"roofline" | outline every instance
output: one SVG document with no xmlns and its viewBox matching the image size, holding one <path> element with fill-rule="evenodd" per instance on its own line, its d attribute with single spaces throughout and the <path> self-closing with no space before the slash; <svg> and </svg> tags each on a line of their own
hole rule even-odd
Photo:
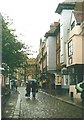
<svg viewBox="0 0 84 120">
<path fill-rule="evenodd" d="M 74 9 L 75 5 L 75 2 L 71 3 L 59 3 L 59 4 L 55 12 L 56 13 L 60 14 L 61 13 L 63 9 L 67 9 L 71 10 Z"/>
<path fill-rule="evenodd" d="M 50 33 L 46 32 L 47 33 L 43 36 L 47 38 L 49 36 L 55 36 L 54 33 Z"/>
<path fill-rule="evenodd" d="M 55 36 L 55 34 L 59 31 L 60 27 L 60 23 L 59 23 L 54 32 L 50 33 L 49 32 L 49 31 L 45 33 L 44 37 L 48 38 L 46 37 L 50 36 Z"/>
</svg>

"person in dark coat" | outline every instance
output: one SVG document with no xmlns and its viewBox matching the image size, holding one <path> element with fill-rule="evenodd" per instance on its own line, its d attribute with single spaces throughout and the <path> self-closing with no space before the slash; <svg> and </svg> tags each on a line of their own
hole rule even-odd
<svg viewBox="0 0 84 120">
<path fill-rule="evenodd" d="M 37 82 L 32 81 L 32 94 L 35 99 L 36 93 L 38 91 L 38 87 Z"/>
<path fill-rule="evenodd" d="M 17 92 L 17 90 L 18 85 L 17 81 L 18 80 L 14 81 L 14 87 Z"/>
<path fill-rule="evenodd" d="M 29 81 L 28 83 L 27 81 L 26 86 L 26 95 L 24 96 L 29 96 L 30 97 L 31 86 Z"/>
</svg>

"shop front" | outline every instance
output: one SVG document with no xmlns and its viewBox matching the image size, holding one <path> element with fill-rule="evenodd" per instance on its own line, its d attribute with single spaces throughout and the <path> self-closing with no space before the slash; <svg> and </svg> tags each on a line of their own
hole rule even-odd
<svg viewBox="0 0 84 120">
<path fill-rule="evenodd" d="M 81 65 L 78 64 L 68 67 L 68 76 L 70 83 L 69 91 L 69 95 L 74 98 L 80 98 L 80 90 L 79 92 L 76 88 L 76 85 L 84 80 L 84 65 Z"/>
</svg>

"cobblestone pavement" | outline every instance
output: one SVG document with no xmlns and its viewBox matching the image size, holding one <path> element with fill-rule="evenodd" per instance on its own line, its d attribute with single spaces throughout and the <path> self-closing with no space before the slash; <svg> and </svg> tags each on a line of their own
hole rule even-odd
<svg viewBox="0 0 84 120">
<path fill-rule="evenodd" d="M 50 90 L 52 91 L 42 89 L 42 91 L 50 94 L 56 96 L 56 98 L 63 101 L 77 106 L 81 108 L 82 108 L 82 100 L 79 98 L 71 98 L 68 93 L 64 95 L 65 94 L 61 95 L 56 94 L 55 90 Z"/>
<path fill-rule="evenodd" d="M 18 91 L 12 91 L 10 97 L 6 103 L 3 107 L 4 108 L 1 107 L 2 116 L 1 114 L 2 118 L 12 118 L 14 114 L 15 109 L 18 98 L 18 93 L 19 95 Z"/>
<path fill-rule="evenodd" d="M 36 99 L 33 99 L 32 97 L 32 93 L 30 98 L 25 98 L 24 93 L 25 95 L 25 89 L 20 88 L 19 90 L 21 97 L 20 95 L 21 99 L 21 105 L 20 109 L 21 107 L 20 117 L 23 118 L 81 118 L 82 116 L 82 109 L 76 106 L 74 106 L 70 104 L 64 102 L 58 99 L 54 96 L 53 96 L 41 91 L 37 93 Z"/>
<path fill-rule="evenodd" d="M 6 107 L 5 108 L 4 114 L 2 114 L 6 116 L 4 117 L 11 118 L 38 118 L 38 119 L 41 118 L 82 118 L 82 111 L 81 107 L 79 107 L 70 103 L 70 100 L 69 103 L 67 102 L 62 101 L 61 99 L 40 90 L 39 91 L 36 96 L 36 99 L 33 99 L 32 96 L 32 92 L 30 98 L 26 98 L 25 95 L 25 87 L 20 87 L 18 88 L 19 94 L 20 95 L 15 95 L 17 96 L 13 98 L 13 97 L 10 99 Z M 8 106 L 9 104 L 10 106 L 10 107 Z"/>
</svg>

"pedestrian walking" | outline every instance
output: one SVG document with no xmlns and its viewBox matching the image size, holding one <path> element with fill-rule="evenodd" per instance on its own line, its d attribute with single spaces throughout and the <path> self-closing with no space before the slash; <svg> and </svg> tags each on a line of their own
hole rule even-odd
<svg viewBox="0 0 84 120">
<path fill-rule="evenodd" d="M 31 86 L 29 81 L 28 83 L 27 81 L 26 86 L 26 92 L 25 96 L 28 97 L 30 97 Z"/>
<path fill-rule="evenodd" d="M 13 85 L 16 91 L 17 91 L 17 86 L 18 88 L 17 81 L 18 80 L 14 80 Z"/>
<path fill-rule="evenodd" d="M 18 84 L 18 80 L 15 81 L 15 87 L 17 92 Z"/>
<path fill-rule="evenodd" d="M 38 91 L 38 87 L 37 82 L 32 81 L 32 94 L 35 99 L 36 94 Z"/>
<path fill-rule="evenodd" d="M 14 85 L 14 80 L 11 80 L 10 83 L 10 84 L 11 87 L 10 87 L 13 91 Z"/>
</svg>

